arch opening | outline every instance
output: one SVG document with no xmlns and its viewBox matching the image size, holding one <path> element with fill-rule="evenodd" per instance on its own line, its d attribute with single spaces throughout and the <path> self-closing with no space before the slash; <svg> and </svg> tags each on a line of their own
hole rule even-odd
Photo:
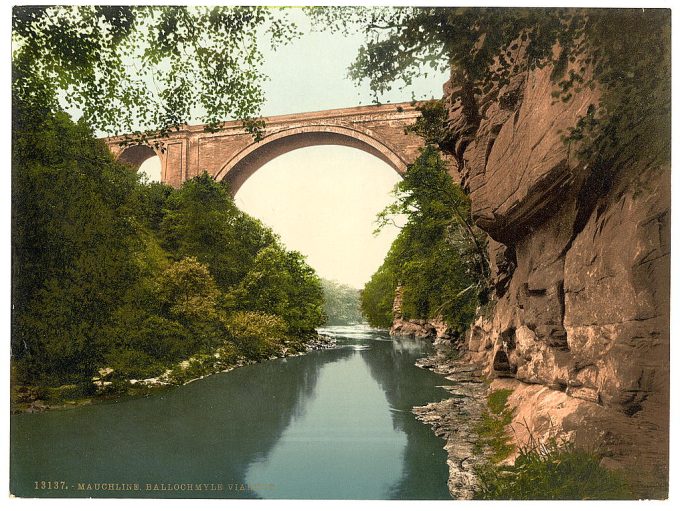
<svg viewBox="0 0 680 511">
<path fill-rule="evenodd" d="M 132 166 L 137 169 L 147 160 L 157 155 L 153 148 L 143 145 L 126 147 L 118 157 L 118 160 Z"/>
<path fill-rule="evenodd" d="M 162 174 L 162 170 L 160 156 L 154 155 L 143 162 L 140 166 L 137 172 L 141 175 L 143 180 L 147 182 L 152 182 L 156 183 L 161 182 Z"/>
<path fill-rule="evenodd" d="M 137 145 L 126 148 L 118 157 L 118 161 L 125 163 L 136 169 L 138 173 L 142 175 L 143 180 L 150 182 L 161 182 L 162 178 L 162 171 L 161 160 L 154 149 L 148 146 L 142 145 Z"/>
<path fill-rule="evenodd" d="M 404 174 L 407 165 L 390 147 L 366 133 L 355 129 L 338 126 L 322 125 L 314 125 L 287 129 L 269 135 L 259 142 L 250 145 L 241 151 L 224 164 L 215 177 L 218 180 L 225 180 L 229 183 L 231 191 L 235 195 L 246 180 L 259 170 L 262 166 L 276 158 L 289 152 L 308 147 L 321 146 L 342 146 L 357 149 L 376 157 L 385 163 L 400 175 Z"/>
<path fill-rule="evenodd" d="M 382 263 L 386 254 L 399 231 L 395 226 L 388 226 L 377 236 L 373 236 L 376 214 L 394 199 L 390 193 L 401 178 L 394 168 L 375 156 L 357 148 L 332 145 L 319 145 L 289 151 L 272 159 L 254 171 L 236 192 L 235 201 L 239 208 L 262 221 L 280 235 L 287 248 L 301 252 L 321 277 L 361 288 Z"/>
</svg>

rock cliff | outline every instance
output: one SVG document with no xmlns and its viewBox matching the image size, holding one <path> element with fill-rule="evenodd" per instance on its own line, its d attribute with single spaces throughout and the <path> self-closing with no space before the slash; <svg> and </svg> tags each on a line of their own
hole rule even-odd
<svg viewBox="0 0 680 511">
<path fill-rule="evenodd" d="M 515 388 L 510 404 L 517 408 L 514 436 L 521 443 L 530 432 L 539 437 L 555 434 L 572 437 L 578 445 L 603 449 L 608 465 L 624 469 L 644 497 L 663 497 L 667 491 L 669 362 L 670 206 L 670 167 L 630 161 L 609 169 L 596 169 L 576 159 L 574 149 L 563 141 L 563 136 L 599 98 L 599 90 L 586 88 L 566 101 L 555 99 L 550 67 L 515 75 L 493 100 L 476 97 L 466 103 L 454 99 L 452 84 L 444 86 L 451 138 L 446 148 L 457 159 L 456 177 L 470 194 L 475 222 L 489 234 L 489 256 L 493 272 L 494 302 L 491 312 L 477 319 L 466 338 L 467 358 L 481 366 L 494 385 Z"/>
<path fill-rule="evenodd" d="M 390 331 L 390 335 L 395 336 L 401 336 L 419 338 L 428 338 L 434 340 L 446 340 L 450 338 L 449 327 L 441 317 L 424 320 L 422 319 L 405 319 L 402 313 L 402 288 L 398 287 L 396 291 L 392 309 L 393 322 Z"/>
</svg>

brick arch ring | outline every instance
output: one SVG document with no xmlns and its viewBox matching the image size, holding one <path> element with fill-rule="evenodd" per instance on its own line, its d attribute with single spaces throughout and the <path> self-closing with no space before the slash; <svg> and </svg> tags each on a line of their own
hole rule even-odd
<svg viewBox="0 0 680 511">
<path fill-rule="evenodd" d="M 251 144 L 239 152 L 227 161 L 215 175 L 215 180 L 224 180 L 229 184 L 231 193 L 235 195 L 244 182 L 266 163 L 281 155 L 296 149 L 320 145 L 336 145 L 357 148 L 375 156 L 386 163 L 401 176 L 406 172 L 407 164 L 395 151 L 369 134 L 357 129 L 334 125 L 310 125 L 281 130 L 268 135 L 259 141 Z"/>
</svg>

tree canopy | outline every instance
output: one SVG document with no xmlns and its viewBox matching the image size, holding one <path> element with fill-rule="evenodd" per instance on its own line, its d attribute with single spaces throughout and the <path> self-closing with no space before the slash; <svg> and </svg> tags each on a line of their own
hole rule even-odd
<svg viewBox="0 0 680 511">
<path fill-rule="evenodd" d="M 64 113 L 44 118 L 38 130 L 17 132 L 13 148 L 12 227 L 12 355 L 19 381 L 26 384 L 55 385 L 78 382 L 86 386 L 99 368 L 111 366 L 117 379 L 159 376 L 170 365 L 198 354 L 210 357 L 216 350 L 231 346 L 227 352 L 253 358 L 266 357 L 297 345 L 324 322 L 322 289 L 318 278 L 299 253 L 288 251 L 268 228 L 237 209 L 226 187 L 204 173 L 176 189 L 163 184 L 144 184 L 133 170 L 116 161 L 103 143 L 96 140 L 84 122 L 74 123 Z M 255 340 L 262 333 L 264 341 Z"/>
<path fill-rule="evenodd" d="M 133 134 L 144 141 L 149 136 L 163 135 L 196 117 L 213 129 L 229 118 L 243 119 L 250 129 L 258 128 L 253 122 L 263 101 L 260 45 L 267 42 L 273 45 L 284 44 L 297 34 L 295 25 L 289 21 L 284 11 L 260 6 L 203 7 L 163 6 L 80 6 L 18 6 L 13 8 L 13 70 L 12 87 L 14 107 L 41 117 L 56 112 L 63 106 L 79 108 L 85 122 L 93 128 L 108 135 Z"/>
<path fill-rule="evenodd" d="M 325 312 L 327 325 L 348 325 L 361 323 L 363 319 L 360 308 L 360 291 L 349 286 L 338 282 L 325 279 L 322 279 L 322 284 L 324 295 Z"/>
<path fill-rule="evenodd" d="M 478 304 L 486 300 L 488 269 L 483 233 L 473 226 L 468 198 L 447 172 L 446 164 L 435 147 L 428 145 L 412 165 L 408 166 L 404 179 L 395 186 L 396 201 L 378 215 L 379 226 L 385 225 L 394 215 L 405 215 L 407 222 L 394 242 L 383 264 L 366 285 L 361 294 L 362 311 L 372 325 L 387 328 L 392 322 L 392 307 L 397 285 L 402 289 L 402 313 L 406 318 L 423 319 L 443 317 L 456 333 L 462 333 L 472 320 Z"/>
</svg>

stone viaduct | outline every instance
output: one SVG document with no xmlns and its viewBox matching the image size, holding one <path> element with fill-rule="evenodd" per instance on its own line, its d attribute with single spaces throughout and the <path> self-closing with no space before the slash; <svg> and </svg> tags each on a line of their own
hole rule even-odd
<svg viewBox="0 0 680 511">
<path fill-rule="evenodd" d="M 231 193 L 235 194 L 244 182 L 264 164 L 282 154 L 300 148 L 318 145 L 338 145 L 352 147 L 368 152 L 390 165 L 397 172 L 403 175 L 408 164 L 416 158 L 423 143 L 421 138 L 413 134 L 405 134 L 405 128 L 413 123 L 421 115 L 411 103 L 401 103 L 337 109 L 297 114 L 283 115 L 264 118 L 265 124 L 263 138 L 257 142 L 243 127 L 240 121 L 227 122 L 222 130 L 217 132 L 207 132 L 203 125 L 186 126 L 166 138 L 157 140 L 163 149 L 159 150 L 147 145 L 121 146 L 124 137 L 113 137 L 104 140 L 118 159 L 138 168 L 146 159 L 158 155 L 161 162 L 161 181 L 176 187 L 185 181 L 205 171 L 218 180 L 226 180 L 230 185 Z"/>
</svg>

